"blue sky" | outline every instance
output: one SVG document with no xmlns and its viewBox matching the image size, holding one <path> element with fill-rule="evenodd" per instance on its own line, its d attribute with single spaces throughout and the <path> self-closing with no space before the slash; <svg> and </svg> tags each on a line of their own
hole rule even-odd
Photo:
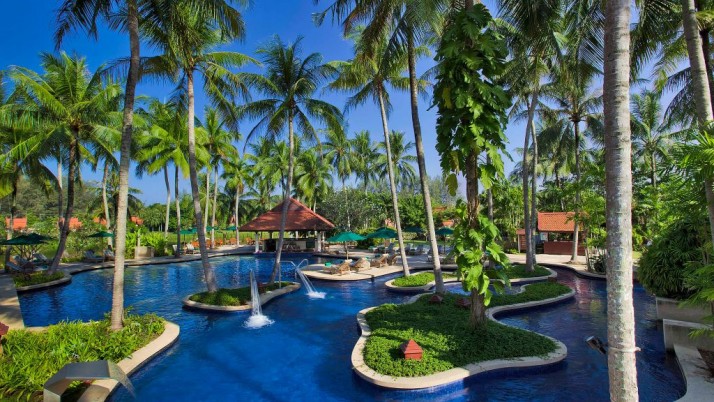
<svg viewBox="0 0 714 402">
<path fill-rule="evenodd" d="M 329 2 L 323 1 L 316 7 L 311 0 L 275 0 L 271 2 L 254 1 L 252 7 L 243 13 L 247 28 L 247 36 L 244 42 L 230 45 L 229 49 L 255 56 L 255 49 L 268 41 L 277 34 L 285 41 L 294 41 L 299 35 L 303 36 L 303 49 L 305 53 L 321 52 L 325 60 L 345 60 L 351 57 L 351 43 L 343 38 L 339 29 L 328 22 L 317 28 L 311 20 L 311 14 L 322 9 Z M 4 38 L 0 45 L 0 52 L 3 56 L 0 69 L 14 64 L 39 71 L 39 52 L 54 52 L 55 10 L 60 1 L 52 0 L 25 0 L 8 2 L 4 6 L 5 17 L 0 25 L 0 36 Z M 62 50 L 86 57 L 92 69 L 110 60 L 128 56 L 128 40 L 122 35 L 102 28 L 98 41 L 91 40 L 81 33 L 70 34 L 63 43 Z M 427 169 L 432 176 L 440 174 L 438 154 L 435 150 L 435 110 L 428 110 L 431 100 L 421 99 L 420 112 L 426 155 Z M 377 106 L 365 105 L 347 116 L 349 134 L 362 130 L 370 130 L 373 141 L 382 138 L 380 121 Z M 407 138 L 413 138 L 408 95 L 396 93 L 392 95 L 394 110 L 390 118 L 390 128 L 407 132 Z M 132 176 L 131 186 L 142 190 L 141 198 L 148 203 L 165 202 L 165 187 L 161 176 L 145 177 L 140 180 Z M 139 86 L 138 93 L 162 99 L 166 98 L 174 87 L 170 84 L 144 83 Z M 510 151 L 522 145 L 524 124 L 509 124 L 507 134 L 510 142 L 508 146 Z M 327 93 L 323 98 L 342 108 L 346 95 Z M 197 96 L 197 113 L 200 118 L 206 101 L 200 92 Z M 84 167 L 83 174 L 85 179 L 100 180 L 100 172 L 95 173 Z M 433 64 L 433 60 L 425 59 L 419 63 L 418 69 L 421 73 Z M 181 186 L 182 191 L 189 191 L 189 183 L 186 179 Z M 495 16 L 493 1 L 485 1 Z M 143 54 L 151 54 L 151 49 L 143 48 Z M 513 163 L 507 162 L 506 171 L 510 171 Z M 240 129 L 246 133 L 251 127 L 247 125 Z"/>
</svg>

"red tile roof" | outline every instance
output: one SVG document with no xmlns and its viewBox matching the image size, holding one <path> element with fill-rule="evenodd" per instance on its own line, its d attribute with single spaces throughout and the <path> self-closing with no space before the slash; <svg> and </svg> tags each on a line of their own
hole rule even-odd
<svg viewBox="0 0 714 402">
<path fill-rule="evenodd" d="M 538 212 L 538 217 L 537 224 L 539 232 L 573 232 L 574 228 L 573 212 Z"/>
<path fill-rule="evenodd" d="M 26 217 L 22 218 L 16 217 L 13 220 L 13 230 L 22 230 L 27 228 L 27 219 Z M 10 222 L 10 220 L 7 216 L 5 219 L 5 227 L 9 226 Z"/>
<path fill-rule="evenodd" d="M 70 230 L 76 230 L 82 227 L 83 225 L 84 224 L 75 217 L 71 217 L 70 219 L 69 226 Z M 61 217 L 59 220 L 60 224 L 64 222 L 64 217 Z"/>
<path fill-rule="evenodd" d="M 525 235 L 525 229 L 517 229 L 516 232 L 517 235 Z"/>
<path fill-rule="evenodd" d="M 289 198 L 286 202 L 289 202 L 287 219 L 285 230 L 290 231 L 325 231 L 333 229 L 335 225 L 306 206 L 293 198 Z M 259 216 L 250 222 L 240 227 L 240 231 L 279 231 L 282 209 L 284 201 L 269 211 Z"/>
</svg>

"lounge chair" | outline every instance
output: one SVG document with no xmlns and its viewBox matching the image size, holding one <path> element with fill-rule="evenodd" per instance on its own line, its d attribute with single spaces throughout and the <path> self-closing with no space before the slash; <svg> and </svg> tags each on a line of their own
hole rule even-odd
<svg viewBox="0 0 714 402">
<path fill-rule="evenodd" d="M 378 258 L 374 259 L 371 261 L 370 262 L 370 266 L 378 268 L 386 265 L 387 256 L 383 255 Z"/>
<path fill-rule="evenodd" d="M 387 248 L 384 253 L 389 254 L 390 254 L 394 253 L 395 249 L 395 243 L 391 242 Z"/>
<path fill-rule="evenodd" d="M 185 254 L 195 254 L 195 249 L 193 244 L 191 243 L 187 243 L 186 246 Z"/>
<path fill-rule="evenodd" d="M 424 253 L 424 246 L 423 244 L 419 244 L 416 248 L 411 248 L 407 250 L 407 255 L 420 255 Z"/>
<path fill-rule="evenodd" d="M 112 250 L 108 249 L 105 249 L 103 253 L 104 261 L 114 261 L 115 259 L 115 255 Z"/>
<path fill-rule="evenodd" d="M 353 269 L 357 272 L 370 269 L 371 267 L 370 263 L 367 259 L 363 257 L 355 261 L 350 265 L 352 269 Z"/>
<path fill-rule="evenodd" d="M 31 262 L 18 255 L 13 257 L 13 260 L 7 262 L 15 266 L 9 268 L 15 272 L 27 274 L 33 272 L 37 266 Z"/>
<path fill-rule="evenodd" d="M 325 271 L 332 274 L 337 274 L 342 275 L 350 272 L 350 262 L 346 261 L 344 261 L 344 262 L 338 265 L 334 265 L 325 268 Z"/>
<path fill-rule="evenodd" d="M 51 264 L 52 260 L 49 259 L 41 253 L 34 253 L 33 256 L 33 262 L 35 265 L 42 266 L 46 266 Z"/>
<path fill-rule="evenodd" d="M 93 250 L 88 250 L 84 252 L 83 261 L 82 259 L 83 262 L 94 263 L 100 263 L 104 261 L 104 257 L 99 255 L 96 255 Z"/>
<path fill-rule="evenodd" d="M 386 258 L 386 265 L 389 266 L 395 265 L 396 260 L 399 255 L 395 253 L 391 254 Z"/>
<path fill-rule="evenodd" d="M 172 255 L 176 255 L 177 249 L 177 245 L 175 244 L 173 244 L 172 247 L 173 252 Z M 183 250 L 179 250 L 179 255 L 184 254 L 184 252 Z"/>
</svg>

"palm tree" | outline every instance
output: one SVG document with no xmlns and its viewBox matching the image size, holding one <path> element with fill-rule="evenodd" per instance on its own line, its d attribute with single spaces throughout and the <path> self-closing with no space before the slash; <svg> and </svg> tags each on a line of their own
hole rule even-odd
<svg viewBox="0 0 714 402">
<path fill-rule="evenodd" d="M 240 75 L 231 72 L 230 69 L 240 67 L 254 60 L 240 53 L 227 51 L 211 51 L 216 47 L 244 37 L 244 29 L 240 13 L 233 9 L 234 17 L 240 24 L 233 26 L 223 26 L 222 21 L 199 14 L 195 14 L 190 7 L 183 7 L 179 5 L 176 9 L 171 28 L 167 30 L 160 24 L 147 24 L 143 27 L 148 37 L 162 48 L 165 54 L 149 59 L 146 64 L 148 72 L 167 75 L 171 77 L 180 77 L 177 91 L 182 105 L 186 107 L 188 115 L 188 144 L 189 172 L 199 246 L 206 285 L 208 292 L 214 292 L 218 290 L 215 273 L 208 259 L 205 228 L 201 208 L 197 168 L 198 164 L 195 119 L 195 100 L 194 87 L 198 77 L 203 76 L 203 89 L 214 105 L 224 114 L 224 118 L 234 118 L 234 101 L 237 97 L 248 98 L 247 88 Z"/>
<path fill-rule="evenodd" d="M 405 133 L 398 131 L 391 131 L 389 135 L 389 140 L 386 144 L 392 149 L 388 151 L 385 143 L 381 143 L 377 146 L 381 149 L 387 154 L 380 158 L 377 167 L 381 175 L 388 174 L 386 155 L 391 155 L 391 162 L 394 171 L 395 187 L 398 189 L 410 188 L 416 181 L 416 172 L 413 165 L 417 158 L 411 152 L 415 146 L 414 142 L 405 141 Z"/>
<path fill-rule="evenodd" d="M 353 169 L 354 161 L 354 154 L 352 150 L 352 143 L 347 137 L 346 133 L 341 129 L 337 131 L 327 131 L 325 134 L 325 139 L 322 144 L 324 151 L 324 158 L 331 163 L 337 174 L 337 178 L 341 181 L 341 187 L 344 197 L 348 196 L 345 190 L 345 183 L 351 174 Z M 350 216 L 348 212 L 347 217 L 347 229 L 351 228 Z"/>
<path fill-rule="evenodd" d="M 369 131 L 364 130 L 355 134 L 355 136 L 351 141 L 353 168 L 354 173 L 358 180 L 362 182 L 362 186 L 365 194 L 369 186 L 376 179 L 377 175 L 375 168 L 378 156 L 371 138 Z"/>
<path fill-rule="evenodd" d="M 310 120 L 312 119 L 325 123 L 331 131 L 338 132 L 342 131 L 342 116 L 338 108 L 314 97 L 322 84 L 337 72 L 331 64 L 322 64 L 322 56 L 317 52 L 301 58 L 300 37 L 293 44 L 285 44 L 276 36 L 269 44 L 258 50 L 267 69 L 265 75 L 253 75 L 252 83 L 257 91 L 264 95 L 264 99 L 254 101 L 240 108 L 240 114 L 245 117 L 259 119 L 246 138 L 246 143 L 259 131 L 264 130 L 266 134 L 273 137 L 287 130 L 289 158 L 285 192 L 286 197 L 291 193 L 290 188 L 293 182 L 294 162 L 295 128 L 307 138 L 317 138 L 317 133 Z M 278 244 L 273 272 L 270 279 L 273 283 L 279 269 L 289 202 L 285 199 L 283 204 Z"/>
<path fill-rule="evenodd" d="M 211 231 L 211 243 L 215 248 L 215 230 L 216 208 L 218 189 L 218 176 L 219 166 L 225 163 L 232 158 L 237 158 L 238 154 L 236 149 L 233 145 L 233 141 L 237 141 L 241 138 L 237 132 L 225 129 L 226 122 L 220 116 L 217 110 L 212 108 L 205 109 L 205 123 L 201 126 L 205 133 L 207 141 L 205 145 L 206 150 L 210 156 L 208 167 L 207 181 L 210 185 L 210 172 L 213 168 L 214 174 L 213 208 L 210 226 L 214 227 Z M 203 222 L 205 222 L 208 216 L 208 196 L 206 202 L 206 215 Z"/>
<path fill-rule="evenodd" d="M 332 181 L 332 167 L 321 157 L 319 147 L 314 147 L 304 151 L 296 158 L 295 175 L 295 187 L 304 197 L 306 204 L 311 205 L 313 210 L 315 210 L 317 202 L 323 200 L 329 193 L 330 185 Z"/>
<path fill-rule="evenodd" d="M 107 21 L 112 28 L 126 32 L 129 36 L 130 54 L 124 97 L 120 151 L 119 174 L 120 189 L 119 194 L 119 214 L 116 218 L 115 245 L 116 256 L 113 283 L 111 326 L 112 330 L 118 330 L 123 327 L 124 307 L 123 309 L 124 259 L 126 236 L 126 207 L 129 191 L 129 174 L 136 87 L 139 81 L 140 61 L 140 23 L 149 22 L 162 24 L 164 29 L 171 28 L 172 24 L 166 24 L 166 20 L 178 2 L 145 0 L 64 0 L 58 10 L 58 25 L 55 35 L 57 47 L 59 47 L 65 35 L 71 30 L 82 29 L 91 37 L 96 38 L 98 33 L 98 18 Z M 236 31 L 242 31 L 243 24 L 239 14 L 229 6 L 230 0 L 216 0 L 212 1 L 198 0 L 181 0 L 181 6 L 190 7 L 192 13 L 200 18 L 212 18 L 220 21 L 221 26 L 229 27 Z"/>
<path fill-rule="evenodd" d="M 606 20 L 604 77 L 604 112 L 605 122 L 607 218 L 608 328 L 608 366 L 611 401 L 638 401 L 635 336 L 635 323 L 632 293 L 632 232 L 631 213 L 632 195 L 629 87 L 630 2 L 626 0 L 609 0 L 606 5 Z"/>
<path fill-rule="evenodd" d="M 657 190 L 657 161 L 666 158 L 669 136 L 667 131 L 661 120 L 662 114 L 662 109 L 659 94 L 653 91 L 644 91 L 640 94 L 636 94 L 632 96 L 632 103 L 631 124 L 634 153 L 637 158 L 640 158 L 649 169 L 650 177 L 650 183 L 653 189 Z"/>
<path fill-rule="evenodd" d="M 33 155 L 41 159 L 51 156 L 52 147 L 59 142 L 65 143 L 68 150 L 68 178 L 66 207 L 57 252 L 48 271 L 54 272 L 58 269 L 65 247 L 74 206 L 75 185 L 78 180 L 79 168 L 84 158 L 89 158 L 90 163 L 93 155 L 111 153 L 113 138 L 119 137 L 119 132 L 111 127 L 116 121 L 116 109 L 121 92 L 119 85 L 112 83 L 107 83 L 101 78 L 103 66 L 90 75 L 85 59 L 78 59 L 62 53 L 58 56 L 43 53 L 41 57 L 44 74 L 40 75 L 26 68 L 14 67 L 10 74 L 21 96 L 24 109 L 21 113 L 33 116 L 38 121 L 42 122 L 41 129 L 12 149 L 7 156 L 22 160 Z"/>
<path fill-rule="evenodd" d="M 137 153 L 136 158 L 138 162 L 136 170 L 138 178 L 145 172 L 154 174 L 163 169 L 167 190 L 166 223 L 166 230 L 168 230 L 170 205 L 170 189 L 168 173 L 169 163 L 174 165 L 174 180 L 175 206 L 177 218 L 176 233 L 176 245 L 175 256 L 179 256 L 181 249 L 180 239 L 181 223 L 181 213 L 179 191 L 179 171 L 185 179 L 188 175 L 188 144 L 186 127 L 187 123 L 187 113 L 174 102 L 163 103 L 153 99 L 149 106 L 148 119 L 151 123 L 146 132 L 139 140 L 140 149 Z M 203 147 L 198 147 L 199 154 L 196 159 L 203 160 L 208 160 L 208 155 Z M 204 142 L 201 131 L 199 131 L 199 143 Z"/>
<path fill-rule="evenodd" d="M 242 159 L 237 152 L 228 156 L 224 163 L 224 171 L 222 177 L 226 182 L 226 189 L 230 188 L 234 189 L 235 198 L 234 211 L 234 219 L 236 230 L 236 245 L 240 247 L 240 213 L 240 198 L 245 190 L 246 185 L 253 181 L 253 173 L 246 161 L 245 154 Z"/>
</svg>

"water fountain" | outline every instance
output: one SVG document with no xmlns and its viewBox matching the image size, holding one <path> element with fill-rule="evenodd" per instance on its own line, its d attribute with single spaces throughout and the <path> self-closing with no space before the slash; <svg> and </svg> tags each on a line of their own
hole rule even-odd
<svg viewBox="0 0 714 402">
<path fill-rule="evenodd" d="M 246 328 L 253 329 L 257 329 L 272 324 L 274 321 L 262 314 L 262 311 L 258 286 L 253 270 L 250 271 L 251 295 L 251 299 L 252 311 L 251 315 L 244 325 Z"/>
<path fill-rule="evenodd" d="M 296 267 L 296 272 L 302 282 L 303 285 L 307 291 L 307 295 L 312 299 L 324 299 L 327 293 L 321 292 L 316 291 L 312 284 L 307 276 L 305 276 L 301 269 Z"/>
</svg>

